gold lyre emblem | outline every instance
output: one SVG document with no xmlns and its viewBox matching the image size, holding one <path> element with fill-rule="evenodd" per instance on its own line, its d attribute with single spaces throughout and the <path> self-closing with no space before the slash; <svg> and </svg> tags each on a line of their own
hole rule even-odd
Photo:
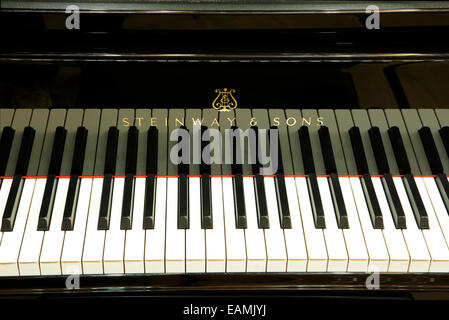
<svg viewBox="0 0 449 320">
<path fill-rule="evenodd" d="M 235 93 L 234 89 L 229 90 L 226 88 L 222 89 L 224 90 L 217 89 L 216 88 L 215 93 L 217 93 L 217 96 L 212 103 L 212 107 L 217 110 L 221 112 L 225 111 L 226 112 L 236 108 L 238 104 L 236 100 L 233 96 L 233 93 Z"/>
</svg>

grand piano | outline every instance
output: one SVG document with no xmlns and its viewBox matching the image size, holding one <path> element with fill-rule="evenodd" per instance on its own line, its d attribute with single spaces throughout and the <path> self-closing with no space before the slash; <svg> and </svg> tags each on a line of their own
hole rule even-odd
<svg viewBox="0 0 449 320">
<path fill-rule="evenodd" d="M 0 299 L 156 299 L 163 305 L 174 298 L 185 303 L 204 301 L 279 301 L 295 299 L 386 300 L 449 299 L 449 66 L 449 3 L 444 1 L 178 1 L 87 1 L 81 2 L 1 0 L 0 91 Z M 263 130 L 275 130 L 278 166 L 273 174 L 261 174 L 261 164 L 246 157 L 241 163 L 173 163 L 169 154 L 177 141 L 169 138 L 174 130 L 182 129 L 193 142 L 195 133 L 215 128 L 223 136 L 232 131 L 233 141 L 250 150 L 252 142 L 241 135 L 247 129 L 261 142 Z M 203 137 L 201 152 L 212 139 Z M 183 312 L 174 308 L 175 317 Z M 225 138 L 218 145 L 226 147 Z"/>
</svg>

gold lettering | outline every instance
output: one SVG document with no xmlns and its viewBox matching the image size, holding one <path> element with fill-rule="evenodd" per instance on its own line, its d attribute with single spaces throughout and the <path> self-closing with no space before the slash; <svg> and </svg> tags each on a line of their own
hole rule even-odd
<svg viewBox="0 0 449 320">
<path fill-rule="evenodd" d="M 274 126 L 279 126 L 280 124 L 280 118 L 279 117 L 275 117 L 273 118 Z"/>
<path fill-rule="evenodd" d="M 214 118 L 214 119 L 211 124 L 210 126 L 212 127 L 214 124 L 218 127 L 219 127 L 219 123 L 217 119 L 218 118 Z"/>
<path fill-rule="evenodd" d="M 178 118 L 175 118 L 175 126 L 179 125 L 182 126 L 184 125 L 184 119 L 183 117 L 180 121 Z"/>
<path fill-rule="evenodd" d="M 123 126 L 128 127 L 130 125 L 129 118 L 126 117 L 122 119 L 123 125 Z"/>
<path fill-rule="evenodd" d="M 318 117 L 317 120 L 317 126 L 321 126 L 324 125 L 324 118 L 322 117 Z"/>
<path fill-rule="evenodd" d="M 192 121 L 193 125 L 202 125 L 202 124 L 204 120 L 205 119 L 196 119 L 192 117 Z"/>
<path fill-rule="evenodd" d="M 303 126 L 305 122 L 309 127 L 311 123 L 311 118 L 309 117 L 308 121 L 307 119 L 303 117 L 302 120 L 302 124 Z"/>
<path fill-rule="evenodd" d="M 157 126 L 157 118 L 155 117 L 151 117 L 150 120 L 150 126 Z"/>
<path fill-rule="evenodd" d="M 289 126 L 294 126 L 296 123 L 296 119 L 293 117 L 288 117 L 286 120 L 286 124 Z M 290 121 L 293 120 L 293 122 Z"/>
<path fill-rule="evenodd" d="M 230 126 L 232 126 L 233 122 L 237 119 L 234 117 L 233 119 L 229 118 L 226 119 L 230 122 Z"/>
<path fill-rule="evenodd" d="M 250 126 L 256 126 L 257 124 L 256 118 L 252 117 L 254 118 L 251 118 L 250 122 Z"/>
<path fill-rule="evenodd" d="M 140 128 L 141 124 L 141 120 L 145 119 L 142 117 L 138 117 L 136 118 L 138 122 L 138 125 Z"/>
</svg>

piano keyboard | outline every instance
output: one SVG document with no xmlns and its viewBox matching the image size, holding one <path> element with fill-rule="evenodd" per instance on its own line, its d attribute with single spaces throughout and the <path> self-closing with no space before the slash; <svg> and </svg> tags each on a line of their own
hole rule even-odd
<svg viewBox="0 0 449 320">
<path fill-rule="evenodd" d="M 194 109 L 50 109 L 0 109 L 0 277 L 9 276 L 83 274 L 280 272 L 449 272 L 449 110 L 379 110 L 324 110 L 238 109 L 228 112 Z M 169 154 L 176 142 L 168 140 L 172 131 L 183 125 L 194 136 L 193 119 L 202 119 L 202 131 L 212 126 L 224 133 L 226 129 L 249 129 L 253 121 L 255 131 L 277 127 L 279 134 L 278 170 L 272 175 L 260 175 L 260 164 L 172 164 Z M 324 119 L 321 126 L 308 119 Z M 207 147 L 207 141 L 202 143 L 202 151 Z"/>
</svg>

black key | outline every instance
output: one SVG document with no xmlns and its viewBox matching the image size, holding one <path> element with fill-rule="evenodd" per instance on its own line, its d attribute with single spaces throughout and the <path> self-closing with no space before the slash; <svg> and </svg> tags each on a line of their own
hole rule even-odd
<svg viewBox="0 0 449 320">
<path fill-rule="evenodd" d="M 178 226 L 177 224 L 178 229 L 189 229 L 189 199 L 188 192 L 189 188 L 187 173 L 180 173 L 178 181 Z"/>
<path fill-rule="evenodd" d="M 117 154 L 118 142 L 119 132 L 117 128 L 115 127 L 110 127 L 108 133 L 107 145 L 106 152 L 105 160 L 104 173 L 113 175 L 115 172 Z"/>
<path fill-rule="evenodd" d="M 320 141 L 323 158 L 327 174 L 330 174 L 337 173 L 336 164 L 332 145 L 331 141 L 328 127 L 324 126 L 321 126 L 319 130 L 318 130 Z"/>
<path fill-rule="evenodd" d="M 395 226 L 398 229 L 405 229 L 406 227 L 405 213 L 404 212 L 395 186 L 391 175 L 389 166 L 384 146 L 382 140 L 380 131 L 378 127 L 373 127 L 368 130 L 369 134 L 370 140 L 379 174 L 384 175 L 381 179 L 386 196 Z"/>
<path fill-rule="evenodd" d="M 20 195 L 21 195 L 24 183 L 24 180 L 21 175 L 15 175 L 10 189 L 6 205 L 2 220 L 2 226 L 1 231 L 5 232 L 13 230 L 14 225 L 20 200 Z"/>
<path fill-rule="evenodd" d="M 104 175 L 101 198 L 100 205 L 98 225 L 98 230 L 108 230 L 110 222 L 112 200 L 113 188 L 113 176 L 115 173 L 117 153 L 119 132 L 116 127 L 109 127 L 108 135 L 105 158 Z"/>
<path fill-rule="evenodd" d="M 83 170 L 88 131 L 85 127 L 78 127 L 76 134 L 75 141 L 75 145 L 72 159 L 72 163 L 70 179 L 69 184 L 65 206 L 63 216 L 61 230 L 66 231 L 73 230 L 74 226 L 77 205 L 78 201 L 80 184 L 81 182 L 79 178 Z"/>
<path fill-rule="evenodd" d="M 254 182 L 256 202 L 256 207 L 258 222 L 258 227 L 263 229 L 270 228 L 269 221 L 268 212 L 266 198 L 264 183 L 264 177 L 256 172 Z"/>
<path fill-rule="evenodd" d="M 300 143 L 302 155 L 305 174 L 314 173 L 316 173 L 315 169 L 311 143 L 309 132 L 307 126 L 301 126 L 298 132 L 299 134 Z"/>
<path fill-rule="evenodd" d="M 203 158 L 203 153 L 206 147 L 209 145 L 210 141 L 210 137 L 205 133 L 207 129 L 207 127 L 205 126 L 201 126 L 201 138 L 202 136 L 201 145 L 201 154 L 200 173 L 202 173 L 211 174 L 211 170 L 210 159 L 206 159 L 209 161 L 205 162 Z"/>
<path fill-rule="evenodd" d="M 277 150 L 278 160 L 278 166 L 277 171 L 272 174 L 278 173 L 280 173 L 284 174 L 283 159 L 282 157 L 281 146 L 279 139 L 279 130 L 277 126 L 271 126 L 270 130 L 274 130 L 278 131 L 278 146 Z M 271 134 L 270 137 L 271 139 Z M 271 144 L 271 141 L 270 142 Z"/>
<path fill-rule="evenodd" d="M 40 231 L 48 231 L 50 226 L 51 218 L 53 210 L 54 199 L 55 197 L 57 185 L 56 174 L 48 174 L 46 184 L 45 186 L 43 198 L 40 211 L 37 230 Z"/>
<path fill-rule="evenodd" d="M 234 134 L 232 142 L 232 151 L 233 159 L 231 166 L 231 170 L 233 174 L 242 174 L 242 160 L 243 159 L 238 159 L 237 154 L 237 149 L 241 153 L 241 147 L 240 132 L 237 126 L 232 126 L 230 132 L 229 130 L 229 134 L 235 133 Z M 243 154 L 240 153 L 240 158 L 243 158 Z"/>
<path fill-rule="evenodd" d="M 109 229 L 111 210 L 112 201 L 113 185 L 113 178 L 111 173 L 104 174 L 102 190 L 100 205 L 98 225 L 98 230 L 107 230 Z"/>
<path fill-rule="evenodd" d="M 403 179 L 404 184 L 406 189 L 411 206 L 414 213 L 418 228 L 423 229 L 429 229 L 428 216 L 421 198 L 420 194 L 413 176 L 411 173 L 407 173 Z"/>
<path fill-rule="evenodd" d="M 15 134 L 15 130 L 8 126 L 3 129 L 2 134 L 0 140 L 0 176 L 4 176 L 6 171 L 7 165 L 11 150 L 13 139 Z"/>
<path fill-rule="evenodd" d="M 25 127 L 22 138 L 13 180 L 9 193 L 2 220 L 2 226 L 1 231 L 12 231 L 14 226 L 16 216 L 21 196 L 24 182 L 22 177 L 27 174 L 30 156 L 31 153 L 35 135 L 35 130 L 30 127 Z"/>
<path fill-rule="evenodd" d="M 418 130 L 422 144 L 423 144 L 424 150 L 430 167 L 432 172 L 432 174 L 436 175 L 443 172 L 443 166 L 436 147 L 431 131 L 429 127 L 423 127 Z"/>
<path fill-rule="evenodd" d="M 86 146 L 87 142 L 88 130 L 84 127 L 78 127 L 76 134 L 75 141 L 75 145 L 72 160 L 71 175 L 81 175 L 83 170 L 85 155 Z"/>
<path fill-rule="evenodd" d="M 145 189 L 144 215 L 143 224 L 143 229 L 154 229 L 155 217 L 156 194 L 156 190 L 155 175 L 151 173 L 147 175 Z"/>
<path fill-rule="evenodd" d="M 48 171 L 48 175 L 45 187 L 38 222 L 37 231 L 48 231 L 50 226 L 51 218 L 53 210 L 54 199 L 56 192 L 57 184 L 56 176 L 59 175 L 62 163 L 63 153 L 66 138 L 67 130 L 61 126 L 56 128 L 51 157 Z"/>
<path fill-rule="evenodd" d="M 330 173 L 329 181 L 329 185 L 333 202 L 338 227 L 341 229 L 348 229 L 349 225 L 347 213 L 341 188 L 338 177 L 337 173 Z"/>
<path fill-rule="evenodd" d="M 314 220 L 315 228 L 323 229 L 326 227 L 325 222 L 324 211 L 322 205 L 321 198 L 318 185 L 317 178 L 315 173 L 309 173 L 307 181 L 309 196 L 311 202 L 312 212 Z"/>
<path fill-rule="evenodd" d="M 398 127 L 395 126 L 388 129 L 388 132 L 392 147 L 398 167 L 401 175 L 403 175 L 411 172 L 411 168 L 410 165 L 400 132 Z"/>
<path fill-rule="evenodd" d="M 372 224 L 374 229 L 383 229 L 383 218 L 382 214 L 371 178 L 369 171 L 363 144 L 361 137 L 360 131 L 358 127 L 352 127 L 349 132 L 353 153 L 355 160 L 358 172 L 358 174 L 362 175 L 361 182 L 362 188 L 364 193 L 365 199 L 370 216 Z"/>
<path fill-rule="evenodd" d="M 123 230 L 130 230 L 132 227 L 133 205 L 134 193 L 135 184 L 134 173 L 127 173 L 125 179 L 124 186 L 123 199 L 121 216 L 121 220 L 120 229 Z"/>
<path fill-rule="evenodd" d="M 371 127 L 368 131 L 372 148 L 375 158 L 376 164 L 379 174 L 383 175 L 385 173 L 389 173 L 390 170 L 385 150 L 382 140 L 380 131 L 378 127 Z"/>
<path fill-rule="evenodd" d="M 395 226 L 398 229 L 406 229 L 406 220 L 404 211 L 402 206 L 391 174 L 386 171 L 381 179 L 386 196 Z"/>
<path fill-rule="evenodd" d="M 186 163 L 182 162 L 178 164 L 178 173 L 188 175 L 189 173 L 189 163 Z M 182 152 L 181 148 L 178 152 L 178 155 L 181 160 L 182 158 Z M 180 129 L 180 130 L 184 130 L 188 132 L 188 130 L 185 126 L 181 126 Z M 178 142 L 181 142 L 182 138 L 180 135 L 178 138 Z M 184 152 L 186 151 L 190 152 L 190 150 L 184 150 Z M 188 159 L 190 159 L 190 153 L 188 156 Z"/>
<path fill-rule="evenodd" d="M 158 128 L 153 126 L 149 128 L 147 138 L 147 155 L 146 170 L 147 174 L 157 174 L 157 170 L 158 150 Z"/>
<path fill-rule="evenodd" d="M 247 227 L 246 211 L 244 195 L 243 180 L 243 176 L 239 173 L 235 173 L 233 181 L 234 201 L 235 205 L 236 225 L 236 229 L 246 229 Z"/>
<path fill-rule="evenodd" d="M 35 130 L 30 127 L 25 127 L 23 134 L 17 162 L 15 170 L 16 175 L 26 176 L 28 168 L 30 156 L 31 153 L 35 135 Z"/>
<path fill-rule="evenodd" d="M 254 162 L 252 165 L 252 172 L 254 175 L 260 173 L 260 169 L 261 165 L 259 161 L 258 153 L 259 151 L 259 130 L 257 126 L 254 126 L 250 129 L 254 130 L 255 136 L 255 142 L 254 140 L 255 147 L 254 145 L 255 153 L 255 159 L 253 160 Z"/>
<path fill-rule="evenodd" d="M 383 229 L 384 227 L 382 214 L 371 178 L 369 174 L 363 174 L 361 179 L 361 183 L 363 191 L 365 195 L 365 199 L 370 216 L 372 224 L 374 229 Z"/>
<path fill-rule="evenodd" d="M 65 231 L 69 231 L 73 230 L 75 221 L 75 217 L 78 200 L 79 195 L 79 191 L 81 182 L 79 178 L 79 175 L 75 174 L 71 174 L 69 184 L 66 201 L 64 211 L 62 223 L 61 230 Z"/>
<path fill-rule="evenodd" d="M 349 228 L 348 218 L 343 196 L 337 172 L 335 159 L 331 141 L 329 131 L 326 126 L 321 126 L 319 130 L 318 129 L 322 153 L 326 169 L 326 173 L 330 176 L 328 180 L 335 211 L 338 228 L 345 229 Z"/>
<path fill-rule="evenodd" d="M 213 227 L 212 211 L 211 196 L 211 179 L 208 173 L 202 173 L 201 176 L 201 228 L 206 229 L 212 229 Z"/>
<path fill-rule="evenodd" d="M 449 157 L 449 127 L 447 126 L 444 127 L 439 130 L 439 131 L 441 138 L 447 154 Z"/>
<path fill-rule="evenodd" d="M 131 126 L 128 131 L 127 145 L 126 162 L 126 166 L 125 171 L 126 175 L 125 180 L 123 194 L 122 206 L 121 219 L 121 230 L 128 230 L 132 228 L 133 205 L 135 182 L 134 175 L 136 174 L 137 162 L 138 134 L 138 130 L 135 126 Z"/>
<path fill-rule="evenodd" d="M 350 138 L 355 161 L 356 163 L 358 174 L 362 175 L 365 174 L 369 173 L 368 166 L 364 149 L 359 128 L 357 127 L 353 127 L 349 130 L 349 134 Z"/>
<path fill-rule="evenodd" d="M 439 190 L 443 201 L 448 212 L 449 214 L 449 182 L 445 173 L 439 173 L 436 180 L 437 186 Z"/>
<path fill-rule="evenodd" d="M 283 173 L 277 173 L 275 179 L 276 192 L 278 209 L 279 213 L 280 220 L 280 224 L 281 228 L 288 229 L 292 228 L 287 196 L 286 188 L 285 184 L 284 175 Z"/>
</svg>

